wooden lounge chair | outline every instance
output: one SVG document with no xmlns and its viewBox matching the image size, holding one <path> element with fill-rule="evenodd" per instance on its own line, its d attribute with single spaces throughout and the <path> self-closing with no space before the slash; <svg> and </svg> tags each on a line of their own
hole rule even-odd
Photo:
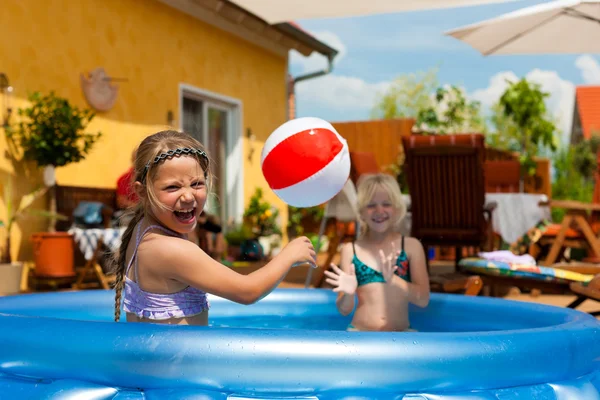
<svg viewBox="0 0 600 400">
<path fill-rule="evenodd" d="M 577 297 L 574 301 L 567 306 L 567 307 L 575 309 L 585 301 L 589 299 L 594 301 L 600 302 L 600 276 L 598 276 L 593 279 L 588 284 L 584 284 L 579 282 L 574 282 L 570 284 L 570 289 Z M 598 311 L 589 312 L 590 315 L 596 316 L 600 315 L 600 310 Z"/>
<path fill-rule="evenodd" d="M 411 199 L 411 235 L 419 239 L 426 249 L 431 246 L 439 246 L 456 247 L 456 265 L 462 255 L 462 248 L 479 249 L 488 249 L 492 246 L 493 234 L 491 213 L 495 208 L 495 204 L 486 204 L 485 198 L 484 161 L 485 153 L 484 136 L 480 134 L 464 134 L 462 135 L 427 136 L 414 135 L 402 138 L 406 158 L 405 167 Z"/>
</svg>

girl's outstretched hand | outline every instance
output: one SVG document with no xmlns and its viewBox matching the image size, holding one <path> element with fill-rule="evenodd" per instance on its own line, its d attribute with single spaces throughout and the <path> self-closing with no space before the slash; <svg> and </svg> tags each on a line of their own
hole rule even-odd
<svg viewBox="0 0 600 400">
<path fill-rule="evenodd" d="M 334 286 L 333 291 L 336 292 L 342 292 L 349 295 L 353 295 L 356 291 L 357 287 L 357 281 L 355 273 L 354 265 L 350 263 L 350 273 L 347 273 L 340 269 L 339 267 L 332 263 L 331 266 L 333 272 L 327 270 L 324 272 L 327 277 L 326 282 Z"/>
<path fill-rule="evenodd" d="M 380 257 L 381 261 L 382 274 L 384 279 L 386 283 L 391 281 L 393 277 L 394 273 L 398 268 L 395 262 L 400 255 L 402 251 L 396 249 L 394 244 L 392 253 L 386 257 L 382 250 L 379 250 Z"/>
</svg>

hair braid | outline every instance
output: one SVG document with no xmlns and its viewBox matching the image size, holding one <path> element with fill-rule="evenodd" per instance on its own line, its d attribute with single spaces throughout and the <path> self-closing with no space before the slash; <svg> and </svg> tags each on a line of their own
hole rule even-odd
<svg viewBox="0 0 600 400">
<path fill-rule="evenodd" d="M 140 222 L 144 215 L 144 211 L 141 204 L 137 204 L 133 212 L 134 215 L 127 227 L 122 237 L 120 246 L 118 251 L 115 255 L 113 262 L 116 276 L 115 287 L 115 301 L 114 310 L 115 322 L 119 322 L 121 309 L 120 310 L 122 293 L 126 267 L 126 254 L 127 248 L 132 237 L 135 226 Z"/>
</svg>

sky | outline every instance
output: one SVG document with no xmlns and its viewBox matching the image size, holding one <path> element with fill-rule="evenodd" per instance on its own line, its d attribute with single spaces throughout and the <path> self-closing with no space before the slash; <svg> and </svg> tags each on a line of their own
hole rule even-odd
<svg viewBox="0 0 600 400">
<path fill-rule="evenodd" d="M 546 103 L 551 112 L 559 121 L 558 126 L 564 143 L 570 134 L 574 103 L 575 86 L 600 84 L 600 55 L 586 54 L 556 55 L 498 55 L 485 57 L 468 45 L 454 38 L 444 35 L 445 31 L 498 16 L 507 12 L 538 4 L 545 1 L 517 1 L 471 7 L 343 18 L 300 20 L 296 21 L 301 27 L 339 51 L 332 73 L 315 79 L 299 82 L 296 86 L 297 116 L 315 116 L 332 122 L 368 120 L 377 95 L 382 92 L 397 76 L 438 68 L 439 84 L 454 84 L 464 88 L 469 98 L 479 100 L 485 110 L 496 102 L 506 87 L 506 79 L 518 79 L 524 77 L 541 84 L 543 90 L 551 94 Z M 290 71 L 293 76 L 322 69 L 327 65 L 325 57 L 314 53 L 306 58 L 292 49 L 290 56 Z"/>
</svg>

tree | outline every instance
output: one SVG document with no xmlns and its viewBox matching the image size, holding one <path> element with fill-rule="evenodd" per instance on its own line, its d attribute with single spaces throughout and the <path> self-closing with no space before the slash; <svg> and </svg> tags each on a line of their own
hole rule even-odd
<svg viewBox="0 0 600 400">
<path fill-rule="evenodd" d="M 498 131 L 502 135 L 508 135 L 508 141 L 515 141 L 519 142 L 520 157 L 522 166 L 525 172 L 531 175 L 535 173 L 536 164 L 533 158 L 539 151 L 541 147 L 547 147 L 554 151 L 557 147 L 555 134 L 557 130 L 556 126 L 546 107 L 545 100 L 550 94 L 541 91 L 540 85 L 529 82 L 524 78 L 516 82 L 511 82 L 500 98 L 497 106 L 499 112 L 496 116 L 496 123 L 502 122 L 505 131 Z M 506 117 L 506 120 L 501 117 Z"/>
<path fill-rule="evenodd" d="M 517 152 L 521 149 L 522 137 L 521 132 L 513 120 L 505 115 L 502 107 L 498 101 L 491 106 L 491 115 L 489 119 L 491 125 L 491 129 L 486 136 L 486 142 L 492 147 L 513 152 Z"/>
<path fill-rule="evenodd" d="M 370 116 L 374 119 L 407 118 L 416 118 L 420 110 L 427 108 L 432 104 L 432 100 L 431 96 L 438 84 L 437 75 L 438 69 L 434 68 L 427 71 L 402 75 L 396 78 L 387 90 L 383 93 L 378 95 L 374 106 Z"/>
</svg>

